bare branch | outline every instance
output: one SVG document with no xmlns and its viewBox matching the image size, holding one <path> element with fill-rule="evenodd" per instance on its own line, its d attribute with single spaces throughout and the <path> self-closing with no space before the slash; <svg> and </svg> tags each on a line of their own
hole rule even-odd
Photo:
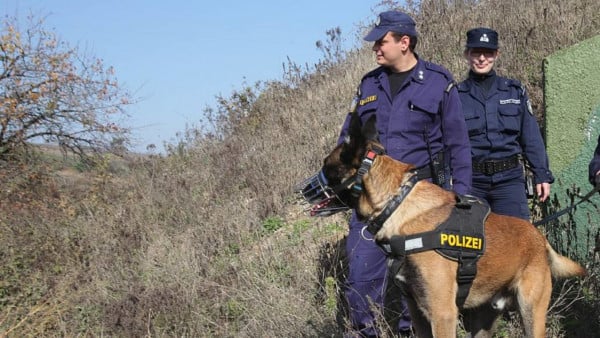
<svg viewBox="0 0 600 338">
<path fill-rule="evenodd" d="M 18 147 L 34 142 L 45 142 L 56 143 L 64 150 L 82 155 L 109 147 L 112 140 L 116 139 L 127 140 L 129 130 L 115 124 L 116 118 L 125 116 L 123 107 L 132 102 L 129 93 L 120 86 L 114 77 L 112 68 L 104 66 L 100 59 L 89 58 L 57 38 L 53 32 L 44 29 L 42 20 L 35 21 L 32 17 L 25 31 L 20 32 L 14 18 L 5 21 L 0 36 L 0 157 L 5 155 Z"/>
</svg>

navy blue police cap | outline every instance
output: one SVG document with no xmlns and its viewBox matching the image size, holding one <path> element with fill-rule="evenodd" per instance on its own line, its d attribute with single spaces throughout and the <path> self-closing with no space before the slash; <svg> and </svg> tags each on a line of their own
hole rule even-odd
<svg viewBox="0 0 600 338">
<path fill-rule="evenodd" d="M 492 29 L 480 27 L 472 29 L 467 32 L 467 37 L 466 48 L 481 48 L 494 50 L 498 50 L 498 33 Z"/>
<path fill-rule="evenodd" d="M 399 11 L 387 11 L 379 14 L 376 25 L 363 39 L 367 41 L 377 41 L 384 37 L 387 32 L 393 32 L 413 36 L 417 36 L 416 25 L 415 21 L 407 14 Z"/>
</svg>

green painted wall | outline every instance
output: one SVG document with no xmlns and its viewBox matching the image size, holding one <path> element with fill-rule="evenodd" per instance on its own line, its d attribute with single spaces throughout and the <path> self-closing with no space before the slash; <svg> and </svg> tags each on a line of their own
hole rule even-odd
<svg viewBox="0 0 600 338">
<path fill-rule="evenodd" d="M 588 174 L 588 165 L 594 151 L 600 130 L 600 35 L 555 53 L 544 60 L 544 73 L 545 127 L 545 136 L 551 169 L 556 179 L 552 187 L 552 201 L 546 205 L 548 214 L 569 206 L 572 200 L 578 201 L 577 197 L 573 198 L 573 193 L 586 194 L 592 187 L 587 180 Z M 576 227 L 578 237 L 576 241 L 581 248 L 582 242 L 595 233 L 600 225 L 599 209 L 600 205 L 600 195 L 592 197 L 593 203 L 582 203 L 573 214 L 563 216 L 559 219 L 563 226 Z M 555 228 L 562 226 L 555 222 L 545 227 L 559 234 L 561 230 Z M 575 244 L 570 243 L 570 248 Z"/>
</svg>

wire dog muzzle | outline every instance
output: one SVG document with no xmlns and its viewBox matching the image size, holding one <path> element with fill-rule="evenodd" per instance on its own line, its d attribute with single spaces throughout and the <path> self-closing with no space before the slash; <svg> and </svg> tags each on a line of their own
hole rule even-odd
<svg viewBox="0 0 600 338">
<path fill-rule="evenodd" d="M 330 187 L 326 178 L 322 170 L 302 182 L 297 186 L 296 191 L 301 194 L 305 201 L 312 205 L 308 210 L 311 216 L 323 217 L 332 215 L 339 212 L 351 209 L 345 202 L 340 199 L 338 193 L 347 189 L 354 198 L 358 198 L 362 192 L 362 178 L 369 170 L 373 164 L 376 156 L 386 153 L 382 147 L 373 147 L 372 149 L 368 149 L 355 175 L 344 180 L 338 185 L 334 187 Z"/>
<path fill-rule="evenodd" d="M 336 213 L 351 209 L 344 202 L 340 200 L 336 192 L 337 189 L 330 187 L 327 180 L 322 170 L 298 184 L 296 190 L 306 202 L 312 205 L 311 207 L 307 209 L 312 217 L 324 217 L 332 215 Z M 345 189 L 349 187 L 345 186 L 341 187 L 341 186 L 336 188 Z"/>
</svg>

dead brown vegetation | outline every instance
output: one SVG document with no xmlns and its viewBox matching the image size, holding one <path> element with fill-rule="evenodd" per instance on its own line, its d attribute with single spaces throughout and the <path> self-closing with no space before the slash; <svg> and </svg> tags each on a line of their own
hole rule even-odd
<svg viewBox="0 0 600 338">
<path fill-rule="evenodd" d="M 70 162 L 61 166 L 77 168 L 80 175 L 56 174 L 62 164 L 44 165 L 23 161 L 0 164 L 0 336 L 140 336 L 307 337 L 340 336 L 344 327 L 343 306 L 338 297 L 344 268 L 343 249 L 344 217 L 315 221 L 304 216 L 292 193 L 295 184 L 318 169 L 324 154 L 334 143 L 360 77 L 375 65 L 368 45 L 345 53 L 336 47 L 340 37 L 334 30 L 322 47 L 325 59 L 316 65 L 300 66 L 292 62 L 285 66 L 284 80 L 243 86 L 206 112 L 206 121 L 186 131 L 178 143 L 169 145 L 167 154 L 118 161 L 108 156 L 91 168 Z M 600 33 L 600 2 L 591 0 L 521 2 L 505 0 L 501 1 L 432 1 L 407 4 L 415 14 L 421 35 L 417 50 L 421 57 L 444 64 L 460 79 L 467 69 L 461 58 L 466 28 L 487 24 L 499 30 L 502 40 L 501 74 L 521 79 L 530 90 L 538 115 L 541 111 L 541 58 L 559 49 Z M 598 281 L 574 288 L 582 293 L 568 293 L 551 314 L 549 337 L 559 337 L 598 332 Z M 511 337 L 512 320 L 499 329 Z M 591 258 L 587 269 L 598 271 Z M 366 20 L 374 20 L 373 13 L 365 13 Z M 394 4 L 386 1 L 376 11 Z"/>
</svg>

